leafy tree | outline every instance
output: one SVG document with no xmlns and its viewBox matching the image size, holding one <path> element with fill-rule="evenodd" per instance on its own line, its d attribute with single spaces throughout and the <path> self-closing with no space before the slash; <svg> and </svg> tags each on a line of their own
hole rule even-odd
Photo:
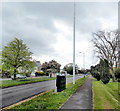
<svg viewBox="0 0 120 111">
<path fill-rule="evenodd" d="M 49 65 L 50 69 L 54 69 L 51 71 L 56 72 L 60 72 L 60 70 L 61 64 L 60 64 L 56 61 L 55 60 L 51 60 L 50 62 L 49 60 Z"/>
<path fill-rule="evenodd" d="M 73 74 L 73 66 L 66 66 L 63 68 L 66 72 L 67 70 L 67 73 L 72 74 Z"/>
<path fill-rule="evenodd" d="M 3 64 L 1 69 L 2 75 L 2 77 L 6 77 L 9 78 L 11 74 L 13 71 L 14 70 L 9 68 L 11 67 L 8 65 Z"/>
<path fill-rule="evenodd" d="M 49 66 L 48 62 L 46 62 L 42 64 L 41 69 L 42 70 L 45 72 L 47 72 L 47 70 L 49 67 Z"/>
<path fill-rule="evenodd" d="M 35 71 L 34 70 L 35 65 L 34 61 L 26 61 L 26 64 L 24 64 L 24 67 L 21 67 L 17 69 L 21 70 L 22 73 L 27 76 L 30 76 L 31 72 Z"/>
<path fill-rule="evenodd" d="M 51 60 L 51 61 L 43 63 L 41 68 L 44 72 L 49 73 L 53 73 L 60 72 L 60 68 L 61 66 L 57 61 L 53 60 Z"/>
<path fill-rule="evenodd" d="M 115 76 L 119 83 L 120 81 L 120 68 L 116 68 L 118 69 L 115 69 Z"/>
<path fill-rule="evenodd" d="M 82 70 L 78 70 L 78 73 L 84 74 L 85 72 L 85 70 L 81 69 Z"/>
<path fill-rule="evenodd" d="M 101 81 L 105 84 L 107 84 L 109 82 L 110 78 L 109 64 L 107 60 L 105 59 L 100 59 L 100 61 L 99 65 L 100 65 L 99 69 L 101 76 Z"/>
<path fill-rule="evenodd" d="M 93 77 L 94 77 L 99 81 L 100 80 L 105 84 L 107 84 L 109 82 L 110 78 L 110 73 L 109 64 L 107 60 L 105 59 L 100 59 L 100 60 L 99 64 L 95 65 L 96 66 L 91 66 L 91 73 Z"/>
<path fill-rule="evenodd" d="M 101 79 L 99 69 L 99 64 L 95 65 L 97 66 L 91 66 L 91 72 L 92 76 L 98 80 L 99 81 Z"/>
<path fill-rule="evenodd" d="M 66 71 L 68 72 L 66 73 L 73 74 L 73 65 L 74 64 L 70 63 L 66 65 L 65 65 L 63 69 Z M 75 66 L 75 73 L 78 73 L 78 70 L 79 68 L 77 64 Z"/>
<path fill-rule="evenodd" d="M 100 78 L 100 73 L 98 72 L 94 72 L 94 74 L 93 74 L 96 79 L 98 80 L 96 81 L 100 81 L 101 77 Z"/>
<path fill-rule="evenodd" d="M 7 69 L 14 72 L 11 74 L 14 74 L 14 79 L 16 79 L 16 73 L 17 73 L 19 68 L 24 68 L 25 70 L 28 64 L 29 68 L 34 66 L 32 65 L 30 65 L 31 55 L 33 54 L 28 50 L 30 49 L 26 46 L 27 45 L 22 42 L 24 41 L 17 38 L 15 38 L 12 42 L 8 43 L 7 46 L 4 47 L 2 51 L 2 62 Z"/>
</svg>

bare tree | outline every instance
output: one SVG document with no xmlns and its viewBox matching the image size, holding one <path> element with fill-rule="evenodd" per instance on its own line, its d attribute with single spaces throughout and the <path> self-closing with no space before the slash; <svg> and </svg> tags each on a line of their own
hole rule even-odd
<svg viewBox="0 0 120 111">
<path fill-rule="evenodd" d="M 119 46 L 118 41 L 120 34 L 120 32 L 117 30 L 113 31 L 109 31 L 107 32 L 101 31 L 99 31 L 95 33 L 93 33 L 93 38 L 92 42 L 93 42 L 95 48 L 95 52 L 97 53 L 98 58 L 103 59 L 104 59 L 108 60 L 109 64 L 109 66 L 112 72 L 114 71 L 113 68 L 114 67 L 118 67 L 119 63 L 119 57 L 118 59 L 119 55 L 119 49 L 118 44 Z M 113 74 L 113 78 L 114 80 L 114 76 Z"/>
</svg>

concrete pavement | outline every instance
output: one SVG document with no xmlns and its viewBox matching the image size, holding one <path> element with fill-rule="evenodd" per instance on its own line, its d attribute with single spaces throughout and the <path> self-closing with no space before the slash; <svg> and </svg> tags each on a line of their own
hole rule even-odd
<svg viewBox="0 0 120 111">
<path fill-rule="evenodd" d="M 92 83 L 91 78 L 93 77 L 89 77 L 86 81 L 76 92 L 77 93 L 74 93 L 71 97 L 59 110 L 60 111 L 68 111 L 68 109 L 74 109 L 72 110 L 78 109 L 82 109 L 80 110 L 84 109 L 88 109 L 92 111 Z"/>
</svg>

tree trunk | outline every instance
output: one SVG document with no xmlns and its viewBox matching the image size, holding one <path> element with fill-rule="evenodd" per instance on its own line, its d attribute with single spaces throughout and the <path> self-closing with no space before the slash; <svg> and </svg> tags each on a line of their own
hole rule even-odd
<svg viewBox="0 0 120 111">
<path fill-rule="evenodd" d="M 115 82 L 116 82 L 115 76 L 113 74 L 112 76 L 112 81 Z"/>
<path fill-rule="evenodd" d="M 15 67 L 14 72 L 14 80 L 16 80 L 16 72 L 17 72 Z"/>
<path fill-rule="evenodd" d="M 117 82 L 116 81 L 114 73 L 113 67 L 109 68 L 111 69 L 112 79 L 113 82 Z"/>
</svg>

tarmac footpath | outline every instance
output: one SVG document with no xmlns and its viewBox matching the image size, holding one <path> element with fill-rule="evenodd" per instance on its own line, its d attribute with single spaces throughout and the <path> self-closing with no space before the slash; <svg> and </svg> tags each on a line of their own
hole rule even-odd
<svg viewBox="0 0 120 111">
<path fill-rule="evenodd" d="M 80 109 L 83 110 L 84 109 L 88 109 L 92 111 L 92 78 L 91 75 L 81 87 L 79 87 L 79 88 L 69 99 L 59 110 L 60 111 L 65 111 L 66 108 L 66 111 L 70 110 L 71 109 L 76 110 Z"/>
</svg>

